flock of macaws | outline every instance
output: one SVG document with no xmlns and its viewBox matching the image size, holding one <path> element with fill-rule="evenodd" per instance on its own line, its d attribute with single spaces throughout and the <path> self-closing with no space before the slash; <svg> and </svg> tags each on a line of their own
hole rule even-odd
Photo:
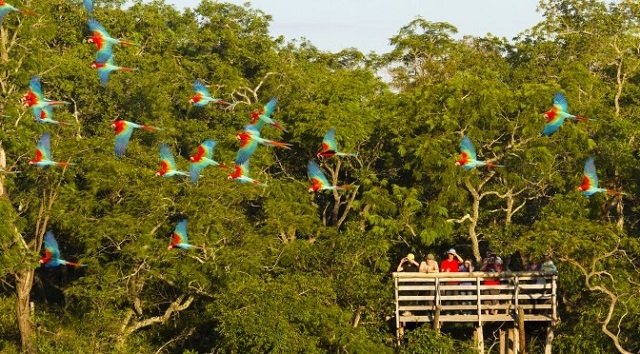
<svg viewBox="0 0 640 354">
<path fill-rule="evenodd" d="M 252 183 L 267 187 L 268 185 L 249 177 L 249 160 L 259 145 L 291 149 L 291 144 L 261 138 L 261 131 L 265 124 L 287 133 L 283 126 L 272 118 L 277 102 L 273 97 L 264 107 L 251 113 L 251 120 L 236 137 L 241 142 L 236 156 L 234 171 L 227 177 L 242 183 Z M 160 144 L 160 154 L 161 166 L 155 175 L 164 177 L 189 176 L 192 183 L 196 182 L 206 166 L 228 167 L 212 159 L 217 142 L 209 138 L 200 144 L 196 153 L 190 157 L 190 168 L 188 172 L 179 170 L 170 148 L 167 144 Z M 87 24 L 92 34 L 86 39 L 97 46 L 96 59 L 90 66 L 97 69 L 101 83 L 106 86 L 110 74 L 114 71 L 132 71 L 137 69 L 115 66 L 112 49 L 115 44 L 129 46 L 137 44 L 111 37 L 104 27 L 94 18 L 90 18 Z M 22 99 L 24 105 L 32 109 L 34 121 L 44 124 L 70 125 L 72 124 L 52 119 L 54 107 L 69 104 L 69 102 L 52 100 L 44 97 L 39 78 L 35 76 L 29 81 L 29 88 Z M 541 135 L 547 136 L 557 131 L 566 119 L 578 121 L 587 121 L 591 119 L 569 113 L 567 102 L 563 94 L 558 92 L 554 95 L 553 107 L 543 115 L 548 119 Z M 157 131 L 162 129 L 157 127 L 138 124 L 123 120 L 116 120 L 111 125 L 115 132 L 115 143 L 114 152 L 116 156 L 123 156 L 130 141 L 134 129 Z M 467 170 L 482 166 L 497 168 L 504 166 L 478 160 L 473 144 L 467 136 L 463 136 L 460 146 L 461 156 L 455 164 Z M 330 183 L 316 162 L 310 160 L 307 167 L 308 175 L 312 183 L 308 190 L 313 193 L 325 190 L 338 190 L 352 188 L 352 184 L 338 186 Z M 46 267 L 65 265 L 80 267 L 85 265 L 65 261 L 61 259 L 57 243 L 51 231 L 47 231 L 44 240 L 45 256 L 39 261 Z M 72 166 L 71 162 L 57 162 L 52 160 L 50 149 L 50 133 L 43 133 L 37 144 L 36 157 L 28 162 L 39 167 L 56 166 Z M 614 191 L 599 187 L 593 158 L 589 157 L 585 163 L 583 181 L 582 185 L 578 187 L 586 197 L 598 192 L 619 193 Z M 189 101 L 196 107 L 202 107 L 211 103 L 230 107 L 234 105 L 220 98 L 212 97 L 203 83 L 197 79 L 194 84 L 194 94 Z M 338 150 L 335 135 L 335 129 L 331 128 L 324 136 L 321 148 L 317 154 L 317 158 L 330 158 L 334 156 L 357 156 L 357 153 L 347 153 Z M 182 249 L 199 248 L 189 243 L 187 235 L 187 219 L 181 219 L 176 226 L 168 249 L 177 248 Z M 35 14 L 28 11 L 18 9 L 0 0 L 0 25 L 5 15 L 11 11 L 18 11 L 24 14 Z M 92 0 L 83 0 L 85 8 L 91 16 L 94 8 Z"/>
<path fill-rule="evenodd" d="M 562 125 L 566 119 L 577 121 L 593 121 L 593 119 L 575 115 L 569 113 L 568 104 L 565 97 L 562 93 L 558 92 L 554 94 L 553 107 L 548 111 L 543 114 L 547 121 L 541 136 L 549 136 L 558 130 Z M 585 163 L 583 174 L 583 182 L 578 188 L 584 196 L 591 196 L 596 193 L 601 192 L 605 192 L 612 195 L 625 194 L 605 188 L 599 188 L 595 165 L 593 157 L 589 157 Z M 492 168 L 505 167 L 502 165 L 498 165 L 478 160 L 474 146 L 469 138 L 465 135 L 460 143 L 461 157 L 456 161 L 456 165 L 468 170 L 472 169 L 476 167 L 485 166 Z"/>
</svg>

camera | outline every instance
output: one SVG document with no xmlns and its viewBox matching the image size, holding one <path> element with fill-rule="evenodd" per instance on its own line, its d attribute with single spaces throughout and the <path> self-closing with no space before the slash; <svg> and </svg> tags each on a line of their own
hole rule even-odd
<svg viewBox="0 0 640 354">
<path fill-rule="evenodd" d="M 493 265 L 496 263 L 496 258 L 495 256 L 491 256 L 487 259 L 487 263 Z"/>
</svg>

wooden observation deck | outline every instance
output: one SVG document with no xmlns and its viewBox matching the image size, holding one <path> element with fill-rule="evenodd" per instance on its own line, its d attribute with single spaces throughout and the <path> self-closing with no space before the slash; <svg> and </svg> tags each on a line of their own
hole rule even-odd
<svg viewBox="0 0 640 354">
<path fill-rule="evenodd" d="M 484 323 L 493 321 L 511 322 L 510 332 L 504 334 L 505 343 L 510 341 L 512 349 L 501 343 L 501 352 L 524 352 L 524 323 L 528 321 L 547 322 L 547 343 L 545 351 L 550 353 L 553 334 L 553 327 L 557 320 L 557 273 L 529 272 L 510 272 L 488 273 L 483 272 L 439 273 L 397 272 L 393 274 L 395 290 L 395 315 L 398 340 L 404 335 L 404 325 L 409 322 L 429 322 L 437 331 L 445 322 L 470 322 L 476 324 L 475 341 L 480 352 L 484 351 L 482 328 Z M 499 279 L 500 285 L 484 285 L 484 280 Z"/>
</svg>

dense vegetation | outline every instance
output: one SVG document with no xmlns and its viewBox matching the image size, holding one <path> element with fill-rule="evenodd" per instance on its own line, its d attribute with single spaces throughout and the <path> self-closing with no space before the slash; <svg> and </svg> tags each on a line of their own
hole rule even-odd
<svg viewBox="0 0 640 354">
<path fill-rule="evenodd" d="M 374 353 L 395 351 L 391 273 L 404 253 L 441 252 L 454 245 L 461 253 L 478 258 L 482 249 L 493 247 L 515 271 L 523 255 L 538 256 L 552 249 L 560 272 L 561 312 L 553 347 L 558 353 L 640 351 L 640 199 L 638 149 L 640 142 L 640 4 L 629 0 L 610 5 L 591 0 L 541 0 L 544 21 L 511 41 L 490 36 L 457 38 L 454 25 L 417 19 L 399 30 L 390 53 L 365 55 L 354 49 L 335 53 L 322 52 L 306 41 L 289 42 L 269 36 L 270 16 L 256 9 L 205 0 L 195 9 L 182 12 L 160 1 L 123 7 L 120 2 L 97 2 L 94 16 L 116 37 L 138 42 L 140 47 L 114 47 L 116 64 L 141 68 L 137 72 L 114 73 L 104 87 L 91 65 L 96 49 L 86 41 L 88 15 L 79 1 L 28 1 L 24 7 L 37 13 L 34 17 L 12 12 L 5 16 L 0 33 L 0 111 L 7 115 L 0 122 L 0 352 L 14 353 L 306 352 Z M 196 185 L 183 178 L 157 178 L 159 143 L 169 143 L 182 170 L 203 139 L 217 139 L 215 159 L 232 165 L 238 145 L 234 135 L 250 120 L 250 113 L 275 96 L 279 102 L 274 115 L 290 132 L 264 127 L 263 136 L 293 144 L 292 150 L 259 147 L 251 159 L 251 176 L 269 184 L 266 188 L 225 179 L 229 171 L 207 168 Z M 331 158 L 320 163 L 331 181 L 360 185 L 347 191 L 307 194 L 306 162 L 316 158 L 322 135 L 335 126 L 340 148 L 360 153 L 356 158 Z M 46 97 L 73 102 L 69 107 L 54 109 L 55 119 L 75 123 L 72 127 L 37 124 L 19 102 L 32 75 L 40 75 Z M 401 350 L 409 352 L 461 352 L 469 349 L 471 328 L 460 327 L 451 334 L 414 330 Z M 555 91 L 565 92 L 572 112 L 597 121 L 565 123 L 555 135 L 540 136 Z M 164 128 L 159 132 L 136 131 L 124 157 L 114 157 L 112 120 L 123 119 Z M 472 138 L 480 158 L 500 161 L 506 168 L 463 170 L 454 165 L 462 133 Z M 64 258 L 89 264 L 87 268 L 39 268 L 45 231 L 54 231 Z M 601 185 L 627 194 L 612 197 L 601 193 L 587 199 L 577 191 L 585 159 L 594 156 Z M 39 169 L 28 164 L 41 133 L 51 132 L 53 158 L 76 162 L 75 167 Z M 188 102 L 195 78 L 206 82 L 212 94 L 236 103 L 230 110 L 212 105 L 195 109 Z M 187 217 L 190 240 L 205 250 L 166 250 L 174 225 Z M 526 340 L 530 351 L 539 353 L 543 336 L 534 327 Z"/>
</svg>

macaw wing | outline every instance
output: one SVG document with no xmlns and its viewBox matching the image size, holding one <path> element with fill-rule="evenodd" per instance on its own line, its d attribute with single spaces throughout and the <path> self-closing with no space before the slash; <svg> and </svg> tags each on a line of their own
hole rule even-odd
<svg viewBox="0 0 640 354">
<path fill-rule="evenodd" d="M 314 161 L 310 160 L 307 167 L 308 171 L 308 175 L 310 179 L 314 184 L 315 185 L 318 181 L 321 185 L 325 186 L 329 186 L 330 185 L 324 174 L 321 170 L 319 166 Z"/>
<path fill-rule="evenodd" d="M 83 0 L 83 3 L 84 7 L 91 16 L 93 12 L 93 1 L 91 0 Z"/>
<path fill-rule="evenodd" d="M 247 158 L 247 160 L 240 164 L 236 164 L 236 169 L 239 169 L 241 173 L 242 176 L 248 177 L 249 175 L 249 161 Z"/>
<path fill-rule="evenodd" d="M 179 243 L 188 243 L 187 228 L 187 219 L 182 219 L 177 223 L 173 234 L 174 242 Z"/>
<path fill-rule="evenodd" d="M 95 31 L 103 39 L 107 37 L 110 37 L 106 29 L 94 18 L 90 18 L 88 22 L 89 29 L 96 34 Z M 84 2 L 89 1 L 87 0 L 83 0 Z"/>
<path fill-rule="evenodd" d="M 190 164 L 190 168 L 189 172 L 191 183 L 196 183 L 198 179 L 201 172 L 207 165 L 204 161 L 199 161 L 201 162 L 193 162 Z"/>
<path fill-rule="evenodd" d="M 38 155 L 39 153 L 43 160 L 49 160 L 50 152 L 50 134 L 48 133 L 43 133 L 40 138 L 37 144 L 37 153 Z"/>
<path fill-rule="evenodd" d="M 542 135 L 549 135 L 553 133 L 558 130 L 563 123 L 565 119 L 565 118 L 558 114 L 553 120 L 546 124 L 543 130 Z"/>
<path fill-rule="evenodd" d="M 473 144 L 469 138 L 465 135 L 465 137 L 464 135 L 460 144 L 460 148 L 462 153 L 467 155 L 469 160 L 476 160 L 477 158 L 475 149 Z"/>
<path fill-rule="evenodd" d="M 123 156 L 127 147 L 131 137 L 134 129 L 130 124 L 124 123 L 117 126 L 115 134 L 115 147 L 114 151 L 116 156 Z"/>
<path fill-rule="evenodd" d="M 106 85 L 108 81 L 109 75 L 110 77 L 111 70 L 104 68 L 99 68 L 98 71 L 100 82 L 104 85 Z"/>
<path fill-rule="evenodd" d="M 261 119 L 258 119 L 258 120 L 251 124 L 251 125 L 253 128 L 255 130 L 259 132 L 260 132 L 265 123 L 265 121 Z"/>
<path fill-rule="evenodd" d="M 41 84 L 39 80 L 39 77 L 37 75 L 32 77 L 29 83 L 29 88 L 31 91 L 36 97 L 38 103 L 39 103 L 44 100 L 44 96 L 41 88 Z"/>
<path fill-rule="evenodd" d="M 568 104 L 566 99 L 564 95 L 560 92 L 556 92 L 554 95 L 554 99 L 553 103 L 554 107 L 556 107 L 562 112 L 568 113 Z"/>
<path fill-rule="evenodd" d="M 168 170 L 177 170 L 175 160 L 170 148 L 167 144 L 162 143 L 161 145 L 160 143 L 160 155 L 161 161 L 165 164 L 166 164 Z"/>
<path fill-rule="evenodd" d="M 102 52 L 98 52 L 96 55 L 96 63 L 98 63 L 102 64 L 107 63 L 113 60 L 113 55 L 112 53 Z"/>
<path fill-rule="evenodd" d="M 210 94 L 206 87 L 202 82 L 197 79 L 196 79 L 194 83 L 194 92 L 197 93 L 198 93 L 205 97 L 210 97 Z"/>
<path fill-rule="evenodd" d="M 583 183 L 585 182 L 585 178 L 589 180 L 589 186 L 592 187 L 597 188 L 598 186 L 598 177 L 597 177 L 595 165 L 593 157 L 588 157 L 585 163 L 584 170 Z"/>
<path fill-rule="evenodd" d="M 199 156 L 203 156 L 210 159 L 213 159 L 213 151 L 217 143 L 216 141 L 211 139 L 206 139 L 203 143 L 202 142 L 198 148 L 198 154 Z"/>
<path fill-rule="evenodd" d="M 337 144 L 335 140 L 335 128 L 330 128 L 325 135 L 322 142 L 322 151 L 337 151 Z"/>
<path fill-rule="evenodd" d="M 270 99 L 270 100 L 263 108 L 261 115 L 263 115 L 269 118 L 275 109 L 277 103 L 277 99 L 274 97 Z"/>
<path fill-rule="evenodd" d="M 44 244 L 45 252 L 49 252 L 48 257 L 49 255 L 51 259 L 58 259 L 60 258 L 60 254 L 58 244 L 52 232 L 51 231 L 47 231 L 44 238 Z"/>
<path fill-rule="evenodd" d="M 249 160 L 249 159 L 255 151 L 258 145 L 258 142 L 252 139 L 244 139 L 242 141 L 236 157 L 235 164 L 241 165 Z"/>
</svg>

